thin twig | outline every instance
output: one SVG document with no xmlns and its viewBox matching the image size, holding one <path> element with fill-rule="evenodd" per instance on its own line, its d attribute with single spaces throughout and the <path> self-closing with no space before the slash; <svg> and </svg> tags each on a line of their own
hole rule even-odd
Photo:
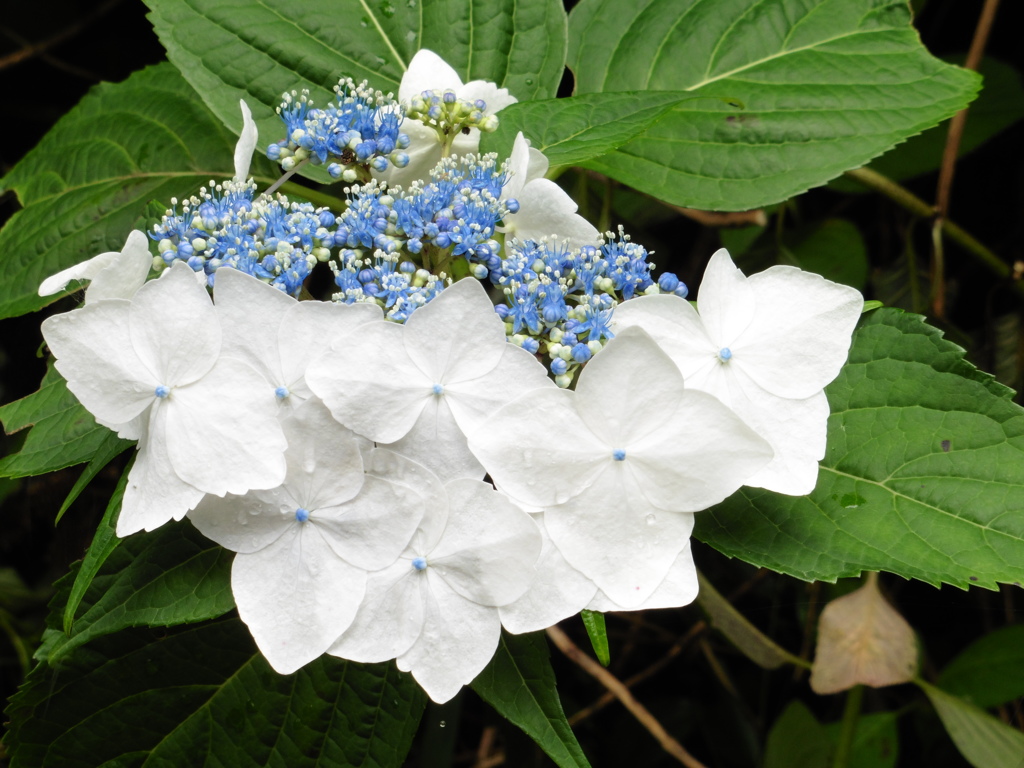
<svg viewBox="0 0 1024 768">
<path fill-rule="evenodd" d="M 565 633 L 555 625 L 547 629 L 547 634 L 562 653 L 593 677 L 617 697 L 631 713 L 656 739 L 665 751 L 688 768 L 707 768 L 687 751 L 674 739 L 643 705 L 636 700 L 625 685 L 593 659 L 579 649 Z"/>
<path fill-rule="evenodd" d="M 863 166 L 862 168 L 846 171 L 844 175 L 884 195 L 912 213 L 924 218 L 931 218 L 935 213 L 934 207 L 886 176 Z M 947 218 L 941 224 L 943 233 L 978 259 L 980 263 L 996 276 L 1008 280 L 1019 296 L 1024 297 L 1024 283 L 1012 273 L 1011 267 L 994 252 L 956 224 Z"/>
<path fill-rule="evenodd" d="M 755 226 L 764 227 L 768 222 L 767 216 L 763 210 L 759 209 L 731 212 L 715 212 L 689 208 L 668 204 L 664 204 L 669 208 L 705 226 L 718 228 Z"/>
<path fill-rule="evenodd" d="M 108 1 L 96 7 L 93 11 L 62 30 L 42 41 L 26 44 L 20 49 L 0 59 L 0 69 L 12 66 L 44 53 L 49 49 L 80 32 L 84 28 L 119 4 L 122 0 L 106 0 Z"/>
<path fill-rule="evenodd" d="M 945 308 L 944 261 L 941 237 L 943 222 L 948 215 L 955 168 L 967 116 L 968 108 L 964 108 L 951 119 L 941 163 L 936 193 L 935 220 L 933 224 L 933 277 L 932 308 L 936 317 L 943 317 Z M 976 71 L 979 67 L 1000 0 L 986 0 L 980 15 L 964 67 Z"/>
</svg>

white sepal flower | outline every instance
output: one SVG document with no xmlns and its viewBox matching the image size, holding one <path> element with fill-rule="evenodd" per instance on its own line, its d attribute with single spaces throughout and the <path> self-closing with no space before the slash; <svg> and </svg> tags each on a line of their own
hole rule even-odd
<svg viewBox="0 0 1024 768">
<path fill-rule="evenodd" d="M 530 147 L 521 131 L 517 136 L 509 161 L 510 178 L 502 191 L 502 199 L 514 198 L 519 204 L 518 211 L 505 217 L 503 226 L 497 229 L 522 241 L 531 240 L 538 242 L 545 238 L 567 241 L 572 248 L 595 244 L 601 238 L 598 230 L 584 218 L 577 214 L 578 206 L 558 184 L 544 177 L 549 167 L 547 160 L 541 152 Z"/>
<path fill-rule="evenodd" d="M 494 114 L 518 100 L 506 90 L 489 81 L 475 80 L 464 84 L 457 72 L 432 50 L 420 49 L 411 60 L 399 86 L 398 99 L 404 105 L 427 89 L 440 95 L 447 90 L 454 91 L 458 99 L 475 101 L 481 98 L 486 103 L 485 116 Z M 401 169 L 390 165 L 386 172 L 373 174 L 390 185 L 400 184 L 407 188 L 413 180 L 428 180 L 430 172 L 442 158 L 438 133 L 417 120 L 406 119 L 400 129 L 410 137 L 410 146 L 406 151 L 409 157 L 409 164 Z M 451 150 L 452 155 L 475 153 L 479 150 L 480 130 L 471 127 L 468 133 L 455 137 Z"/>
<path fill-rule="evenodd" d="M 724 402 L 772 445 L 776 458 L 745 484 L 793 495 L 808 494 L 815 486 L 819 460 L 824 456 L 828 410 L 823 388 L 837 376 L 848 355 L 852 332 L 862 311 L 863 299 L 858 291 L 793 267 L 775 266 L 747 278 L 735 266 L 724 248 L 712 256 L 699 289 L 698 312 L 687 301 L 671 295 L 643 296 L 617 306 L 612 323 L 613 331 L 637 325 L 647 331 L 678 366 L 690 388 L 707 392 Z"/>
<path fill-rule="evenodd" d="M 677 556 L 664 579 L 645 601 L 630 608 L 611 601 L 603 592 L 598 591 L 586 608 L 593 611 L 608 612 L 673 608 L 688 605 L 696 599 L 698 592 L 697 572 L 693 559 L 689 541 Z"/>
<path fill-rule="evenodd" d="M 367 324 L 346 339 L 342 350 L 311 363 L 305 378 L 311 390 L 327 404 L 336 419 L 358 433 L 427 466 L 445 481 L 458 477 L 482 478 L 486 473 L 468 449 L 465 436 L 499 406 L 530 390 L 555 387 L 538 361 L 528 352 L 506 341 L 504 327 L 480 282 L 468 278 L 449 287 L 427 305 L 416 310 L 402 326 L 384 321 Z"/>
<path fill-rule="evenodd" d="M 140 485 L 138 478 L 173 471 L 179 480 L 203 493 L 219 495 L 278 486 L 285 475 L 285 440 L 276 417 L 277 407 L 263 377 L 248 364 L 221 356 L 221 330 L 209 295 L 195 280 L 191 268 L 179 262 L 162 279 L 146 283 L 131 300 L 106 299 L 44 321 L 42 331 L 69 388 L 100 423 L 127 439 L 140 440 L 139 453 L 129 478 L 129 486 L 118 522 L 118 535 L 155 527 L 185 514 L 179 503 L 196 495 L 180 487 L 166 500 Z M 145 495 L 145 515 L 132 503 Z M 167 466 L 148 466 L 155 459 Z"/>
<path fill-rule="evenodd" d="M 335 422 L 322 404 L 312 399 L 298 407 L 282 422 L 288 442 L 288 475 L 278 488 L 222 498 L 207 496 L 188 517 L 209 538 L 238 553 L 232 565 L 232 591 L 242 619 L 247 623 L 260 650 L 275 670 L 287 675 L 321 655 L 350 624 L 364 596 L 367 572 L 387 567 L 402 553 L 419 524 L 421 494 L 417 489 L 426 473 L 413 463 L 379 449 L 371 452 L 365 469 L 355 434 Z"/>
<path fill-rule="evenodd" d="M 239 101 L 243 119 L 243 124 L 234 153 L 234 165 L 235 173 L 233 180 L 237 182 L 246 182 L 249 177 L 249 173 L 252 157 L 258 141 L 258 130 L 248 106 L 244 100 Z"/>
<path fill-rule="evenodd" d="M 331 302 L 299 301 L 266 283 L 237 269 L 223 268 L 216 272 L 214 295 L 216 309 L 224 331 L 223 354 L 247 362 L 267 378 L 269 389 L 283 408 L 291 408 L 306 400 L 312 395 L 305 381 L 305 374 L 310 362 L 325 354 L 342 339 L 358 327 L 374 320 L 384 320 L 379 305 L 366 303 L 348 305 Z"/>
<path fill-rule="evenodd" d="M 354 621 L 329 652 L 340 657 L 363 662 L 383 661 L 395 657 L 400 670 L 410 671 L 434 702 L 444 703 L 475 678 L 493 656 L 501 633 L 498 606 L 508 604 L 525 592 L 534 576 L 534 564 L 541 550 L 541 536 L 531 517 L 488 485 L 479 481 L 462 479 L 446 484 L 447 503 L 427 505 L 422 524 L 398 562 L 369 577 L 365 599 Z"/>
<path fill-rule="evenodd" d="M 502 624 L 510 633 L 517 634 L 542 630 L 578 613 L 601 595 L 595 583 L 569 564 L 547 534 L 543 524 L 544 513 L 535 513 L 531 515 L 543 535 L 543 547 L 536 565 L 537 575 L 527 592 L 513 602 L 498 608 Z"/>
<path fill-rule="evenodd" d="M 683 379 L 675 365 L 641 329 L 626 329 L 610 342 L 582 371 L 575 390 L 537 390 L 504 407 L 470 434 L 470 446 L 501 490 L 527 506 L 543 508 L 546 530 L 568 563 L 592 580 L 613 602 L 633 608 L 653 594 L 686 544 L 693 525 L 692 513 L 722 501 L 772 458 L 769 445 L 715 398 L 683 387 Z"/>
<path fill-rule="evenodd" d="M 85 303 L 112 298 L 130 299 L 146 281 L 153 264 L 153 257 L 148 248 L 148 239 L 144 232 L 133 230 L 129 235 L 122 250 L 118 252 L 106 252 L 64 270 L 44 280 L 38 290 L 39 296 L 49 296 L 64 290 L 71 281 L 91 281 L 85 293 Z"/>
</svg>

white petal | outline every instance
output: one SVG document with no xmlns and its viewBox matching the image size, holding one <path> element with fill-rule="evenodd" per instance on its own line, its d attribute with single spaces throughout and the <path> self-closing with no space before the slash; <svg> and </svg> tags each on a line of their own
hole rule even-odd
<svg viewBox="0 0 1024 768">
<path fill-rule="evenodd" d="M 269 546 L 255 553 L 236 555 L 232 570 L 232 590 L 241 618 L 248 626 L 260 650 L 273 668 L 281 674 L 288 674 L 322 655 L 349 625 L 356 613 L 365 591 L 366 573 L 339 559 L 314 527 L 299 526 Z"/>
<path fill-rule="evenodd" d="M 105 252 L 79 263 L 48 277 L 40 285 L 37 293 L 41 296 L 49 296 L 64 290 L 70 281 L 76 280 L 81 281 L 90 280 L 103 269 L 115 262 L 118 256 L 118 252 Z"/>
<path fill-rule="evenodd" d="M 130 302 L 123 300 L 106 300 L 66 313 L 49 317 L 42 324 L 42 333 L 55 358 L 55 366 L 68 383 L 68 387 L 98 421 L 128 439 L 138 439 L 141 434 L 140 425 L 133 421 L 156 401 L 155 390 L 159 383 L 135 353 L 129 330 Z"/>
<path fill-rule="evenodd" d="M 503 627 L 515 634 L 542 630 L 578 613 L 600 594 L 595 583 L 568 563 L 544 531 L 542 551 L 536 565 L 537 575 L 526 593 L 514 602 L 498 607 Z M 543 513 L 532 516 L 543 532 Z"/>
<path fill-rule="evenodd" d="M 444 482 L 458 478 L 482 479 L 486 473 L 480 463 L 469 449 L 466 437 L 452 413 L 452 397 L 431 395 L 427 400 L 416 422 L 408 433 L 399 440 L 385 446 L 390 449 L 426 467 Z"/>
<path fill-rule="evenodd" d="M 411 362 L 403 342 L 404 327 L 382 321 L 364 325 L 358 334 L 350 334 L 332 351 L 312 363 L 307 370 L 306 382 L 313 393 L 323 400 L 337 420 L 359 434 L 381 443 L 390 443 L 400 439 L 412 429 L 428 399 L 434 396 L 432 389 L 434 383 Z"/>
<path fill-rule="evenodd" d="M 689 542 L 680 552 L 665 578 L 655 591 L 642 603 L 629 609 L 612 601 L 602 592 L 598 591 L 590 604 L 585 607 L 589 610 L 605 612 L 629 610 L 642 610 L 679 607 L 691 604 L 698 594 L 698 586 L 696 569 L 693 561 L 691 548 Z"/>
<path fill-rule="evenodd" d="M 481 606 L 456 594 L 440 579 L 428 575 L 430 586 L 423 629 L 413 646 L 397 659 L 398 669 L 410 672 L 434 702 L 443 703 L 455 696 L 463 685 L 469 684 L 484 669 L 496 650 L 500 635 L 500 622 L 497 609 Z"/>
<path fill-rule="evenodd" d="M 487 484 L 476 480 L 457 480 L 446 484 L 450 504 L 448 522 L 442 537 L 427 559 L 429 569 L 433 569 L 459 594 L 482 605 L 500 606 L 511 602 L 525 593 L 535 576 L 534 566 L 542 547 L 541 534 L 530 516 Z"/>
<path fill-rule="evenodd" d="M 458 90 L 464 85 L 457 72 L 438 55 L 429 49 L 421 49 L 415 54 L 402 78 L 398 92 L 398 101 L 405 102 L 427 90 L 432 90 L 441 95 L 445 89 Z"/>
<path fill-rule="evenodd" d="M 291 338 L 303 338 L 305 334 L 296 334 L 295 329 L 282 328 L 289 311 L 300 304 L 294 298 L 262 281 L 237 269 L 226 267 L 216 271 L 214 294 L 215 306 L 223 331 L 223 340 L 221 354 L 241 360 L 252 366 L 266 377 L 271 388 L 286 385 L 280 358 L 278 337 L 284 331 Z"/>
<path fill-rule="evenodd" d="M 545 509 L 545 524 L 552 539 L 568 562 L 596 583 L 601 590 L 619 605 L 634 607 L 648 598 L 663 580 L 688 539 L 693 526 L 693 515 L 685 513 L 662 511 L 649 504 L 631 474 L 617 462 L 608 462 L 611 466 L 597 478 L 593 486 L 563 505 Z"/>
<path fill-rule="evenodd" d="M 773 456 L 771 446 L 738 416 L 715 398 L 703 392 L 688 390 L 680 393 L 679 404 L 674 410 L 665 412 L 663 422 L 642 440 L 630 445 L 622 464 L 631 471 L 646 499 L 655 507 L 680 512 L 700 511 L 724 500 L 769 463 Z"/>
<path fill-rule="evenodd" d="M 248 179 L 251 161 L 258 139 L 258 129 L 252 118 L 251 111 L 244 100 L 239 101 L 243 119 L 243 124 L 238 141 L 235 148 L 234 155 L 235 180 L 243 182 Z"/>
<path fill-rule="evenodd" d="M 787 266 L 777 266 L 749 278 L 748 282 L 757 297 L 756 312 L 748 329 L 736 342 L 732 363 L 737 364 L 766 391 L 779 396 L 800 399 L 809 397 L 823 388 L 836 377 L 847 358 L 853 331 L 863 308 L 863 296 L 853 288 L 828 281 L 818 275 Z"/>
<path fill-rule="evenodd" d="M 518 212 L 507 216 L 502 231 L 521 240 L 540 240 L 546 237 L 554 237 L 559 241 L 568 240 L 572 247 L 595 244 L 599 237 L 598 229 L 577 213 L 578 206 L 557 183 L 543 178 L 530 180 L 518 193 L 508 195 L 516 198 L 520 206 Z"/>
<path fill-rule="evenodd" d="M 170 459 L 179 477 L 206 492 L 221 495 L 228 493 L 243 494 L 251 489 L 275 488 L 283 482 L 286 472 L 284 450 L 287 444 L 277 418 L 277 405 L 262 376 L 245 363 L 228 358 L 221 358 L 205 377 L 194 384 L 173 389 L 160 407 L 168 410 L 166 437 Z"/>
<path fill-rule="evenodd" d="M 85 295 L 85 303 L 110 298 L 132 298 L 145 282 L 152 268 L 153 257 L 149 250 L 149 240 L 145 233 L 133 229 L 129 235 L 122 250 L 113 260 L 94 275 Z"/>
<path fill-rule="evenodd" d="M 166 448 L 161 440 L 153 441 L 148 439 L 148 424 L 143 431 L 143 438 L 129 474 L 116 527 L 117 536 L 123 537 L 141 530 L 153 530 L 167 522 L 179 519 L 196 506 L 204 496 L 203 492 L 184 482 L 175 474 L 166 453 Z"/>
<path fill-rule="evenodd" d="M 445 387 L 445 397 L 457 422 L 466 434 L 470 434 L 502 406 L 529 392 L 539 389 L 556 389 L 554 382 L 549 378 L 543 365 L 537 361 L 536 357 L 523 349 L 512 344 L 504 343 L 504 348 L 496 366 L 486 374 L 475 379 L 448 383 Z"/>
<path fill-rule="evenodd" d="M 349 562 L 367 570 L 378 570 L 392 565 L 406 548 L 418 526 L 424 512 L 424 497 L 416 489 L 400 483 L 401 477 L 382 478 L 367 474 L 359 494 L 347 503 L 316 510 L 310 518 L 324 533 L 325 538 L 337 554 Z"/>
<path fill-rule="evenodd" d="M 628 328 L 619 333 L 604 349 L 589 362 L 581 374 L 576 387 L 576 403 L 580 416 L 592 432 L 614 449 L 624 449 L 658 429 L 673 412 L 683 390 L 683 378 L 676 366 L 645 331 L 639 328 Z"/>
<path fill-rule="evenodd" d="M 274 489 L 269 491 L 251 492 L 243 496 L 228 494 L 222 497 L 207 494 L 188 514 L 189 519 L 203 535 L 232 551 L 242 553 L 252 553 L 264 549 L 296 525 L 295 512 L 299 505 L 290 495 L 280 489 Z"/>
<path fill-rule="evenodd" d="M 286 453 L 287 474 L 284 484 L 293 498 L 304 508 L 310 511 L 336 506 L 352 499 L 360 491 L 364 479 L 362 458 L 355 435 L 332 418 L 326 407 L 319 400 L 308 400 L 280 423 L 288 446 Z"/>
<path fill-rule="evenodd" d="M 483 99 L 486 104 L 484 115 L 492 115 L 518 101 L 507 89 L 498 87 L 493 81 L 475 80 L 455 89 L 458 99 L 473 101 Z"/>
<path fill-rule="evenodd" d="M 816 487 L 819 464 L 825 453 L 829 404 L 823 391 L 801 401 L 775 397 L 753 385 L 743 389 L 742 396 L 734 398 L 732 406 L 736 413 L 772 445 L 775 455 L 770 463 L 749 478 L 744 484 L 790 495 L 806 495 Z"/>
<path fill-rule="evenodd" d="M 141 287 L 132 300 L 129 318 L 132 344 L 140 359 L 161 385 L 178 386 L 194 382 L 210 370 L 217 358 L 221 345 L 221 328 L 209 295 L 195 280 L 193 271 L 183 262 L 177 262 L 161 279 L 152 281 Z"/>
<path fill-rule="evenodd" d="M 670 357 L 683 374 L 687 388 L 696 386 L 693 378 L 712 365 L 719 365 L 718 354 L 721 348 L 715 344 L 707 334 L 700 316 L 687 300 L 671 294 L 657 294 L 637 297 L 626 301 L 614 308 L 611 327 L 616 334 L 629 327 L 639 327 L 646 331 Z"/>
<path fill-rule="evenodd" d="M 500 489 L 521 503 L 539 508 L 562 503 L 589 487 L 609 459 L 612 448 L 600 443 L 576 411 L 575 393 L 565 390 L 544 388 L 532 391 L 502 408 L 469 435 L 469 446 Z"/>
<path fill-rule="evenodd" d="M 709 336 L 719 348 L 731 347 L 753 321 L 755 308 L 759 298 L 739 269 L 735 267 L 727 250 L 721 248 L 712 255 L 698 290 L 698 307 L 700 315 Z"/>
<path fill-rule="evenodd" d="M 385 661 L 399 656 L 410 648 L 422 632 L 426 606 L 426 574 L 413 568 L 410 559 L 403 558 L 388 568 L 369 575 L 363 601 L 352 623 L 328 650 L 330 654 L 357 662 L 370 663 Z"/>
<path fill-rule="evenodd" d="M 474 279 L 465 279 L 445 288 L 438 297 L 411 315 L 404 326 L 403 343 L 410 358 L 422 373 L 433 383 L 449 384 L 476 378 L 490 372 L 498 363 L 507 344 L 503 325 L 481 283 Z"/>
</svg>

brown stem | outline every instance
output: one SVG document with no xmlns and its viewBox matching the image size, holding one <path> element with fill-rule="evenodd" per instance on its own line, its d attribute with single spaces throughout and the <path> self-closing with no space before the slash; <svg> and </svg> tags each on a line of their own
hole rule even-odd
<svg viewBox="0 0 1024 768">
<path fill-rule="evenodd" d="M 613 694 L 656 739 L 665 751 L 688 768 L 707 768 L 687 751 L 676 741 L 641 703 L 636 700 L 626 686 L 597 662 L 579 649 L 560 628 L 554 626 L 547 629 L 547 634 L 563 654 L 599 682 Z"/>
<path fill-rule="evenodd" d="M 951 119 L 944 149 L 937 187 L 935 221 L 933 225 L 933 275 L 932 308 L 936 317 L 943 317 L 945 306 L 944 261 L 941 239 L 942 225 L 948 214 L 955 168 L 968 111 L 965 107 Z M 979 67 L 1000 0 L 986 0 L 980 15 L 964 67 L 976 71 Z"/>
</svg>

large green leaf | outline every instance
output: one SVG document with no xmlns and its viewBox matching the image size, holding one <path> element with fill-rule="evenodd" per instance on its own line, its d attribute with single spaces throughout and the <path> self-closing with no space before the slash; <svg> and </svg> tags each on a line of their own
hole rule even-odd
<svg viewBox="0 0 1024 768">
<path fill-rule="evenodd" d="M 94 546 L 99 548 L 95 559 L 102 559 L 94 573 L 87 574 L 91 580 L 71 623 L 71 631 L 62 638 L 51 639 L 47 647 L 48 659 L 52 664 L 64 658 L 76 648 L 98 637 L 136 626 L 165 626 L 196 622 L 222 615 L 235 607 L 230 587 L 230 569 L 233 555 L 204 537 L 187 521 L 166 524 L 154 532 L 140 533 L 111 543 L 101 528 Z M 72 616 L 62 618 L 65 626 Z"/>
<path fill-rule="evenodd" d="M 545 637 L 541 632 L 514 636 L 503 631 L 495 656 L 472 684 L 473 689 L 501 715 L 519 727 L 537 743 L 560 768 L 589 768 L 589 764 L 580 747 L 565 717 L 556 688 Z"/>
<path fill-rule="evenodd" d="M 802 702 L 793 700 L 774 723 L 767 739 L 763 768 L 832 768 L 839 741 L 841 722 L 822 726 Z M 858 717 L 846 765 L 850 768 L 890 768 L 896 764 L 898 753 L 897 712 L 882 712 Z"/>
<path fill-rule="evenodd" d="M 378 89 L 396 92 L 403 73 L 417 50 L 427 47 L 442 56 L 464 80 L 482 79 L 496 82 L 521 100 L 554 97 L 563 71 L 566 47 L 566 16 L 560 1 L 552 0 L 385 0 L 369 3 L 362 0 L 307 0 L 298 7 L 287 0 L 265 0 L 259 4 L 242 0 L 146 0 L 151 10 L 150 19 L 170 59 L 219 118 L 236 130 L 241 126 L 237 100 L 247 99 L 260 130 L 261 147 L 283 138 L 283 125 L 274 113 L 284 91 L 308 88 L 316 104 L 324 105 L 334 98 L 331 90 L 341 76 L 367 80 Z"/>
<path fill-rule="evenodd" d="M 976 768 L 1020 768 L 1024 759 L 1024 733 L 1006 724 L 985 712 L 959 698 L 926 683 L 918 682 L 936 710 L 949 735 L 965 759 Z"/>
<path fill-rule="evenodd" d="M 696 535 L 725 554 L 804 579 L 832 580 L 870 570 L 883 570 L 935 584 L 944 582 L 963 587 L 973 584 L 994 588 L 997 583 L 1024 582 L 1024 410 L 1009 399 L 1012 392 L 965 361 L 962 350 L 917 316 L 883 308 L 864 315 L 856 331 L 849 361 L 836 381 L 826 389 L 832 412 L 828 427 L 828 446 L 815 491 L 806 497 L 790 497 L 756 489 L 743 489 L 712 510 L 697 515 Z"/>
<path fill-rule="evenodd" d="M 938 684 L 945 690 L 983 708 L 993 707 L 1024 696 L 1024 623 L 999 629 L 981 637 L 959 655 L 942 671 Z"/>
<path fill-rule="evenodd" d="M 984 79 L 984 88 L 970 107 L 959 148 L 959 156 L 964 156 L 997 134 L 1024 117 L 1024 87 L 1020 73 L 1011 66 L 986 57 L 982 62 L 979 70 Z M 894 180 L 901 180 L 939 169 L 949 129 L 948 124 L 942 124 L 910 139 L 871 163 L 870 168 Z M 841 176 L 830 185 L 845 192 L 862 193 L 868 191 L 863 185 Z"/>
<path fill-rule="evenodd" d="M 674 204 L 707 209 L 742 210 L 782 200 L 858 166 L 963 108 L 978 90 L 980 78 L 929 56 L 911 26 L 908 3 L 891 0 L 761 0 L 642 0 L 628 5 L 616 0 L 583 0 L 570 14 L 569 64 L 576 76 L 577 93 L 644 90 L 687 91 L 707 99 L 683 103 L 639 139 L 586 166 Z M 746 109 L 730 108 L 722 100 L 742 101 Z"/>
<path fill-rule="evenodd" d="M 19 451 L 0 460 L 0 476 L 15 477 L 38 475 L 88 461 L 102 448 L 107 452 L 115 451 L 115 455 L 128 447 L 130 442 L 118 439 L 110 430 L 97 424 L 93 417 L 67 388 L 66 382 L 52 366 L 47 371 L 38 391 L 21 399 L 0 407 L 0 420 L 9 434 L 31 427 Z"/>
<path fill-rule="evenodd" d="M 102 638 L 67 655 L 57 669 L 41 663 L 31 673 L 6 712 L 11 722 L 7 742 L 11 768 L 94 768 L 98 766 L 178 768 L 182 766 L 239 766 L 399 768 L 422 715 L 425 697 L 410 675 L 397 672 L 393 664 L 361 665 L 325 656 L 289 676 L 277 675 L 255 649 L 246 627 L 235 617 L 206 623 L 168 630 L 132 629 Z"/>
<path fill-rule="evenodd" d="M 517 133 L 521 131 L 531 142 L 532 147 L 543 152 L 552 166 L 573 165 L 604 155 L 646 131 L 680 101 L 690 98 L 687 94 L 665 92 L 591 94 L 569 98 L 523 102 L 506 107 L 500 114 L 498 131 L 481 136 L 481 152 L 497 152 L 501 158 L 510 154 Z"/>
<path fill-rule="evenodd" d="M 162 64 L 136 73 L 122 83 L 97 85 L 2 181 L 0 189 L 16 191 L 22 207 L 0 231 L 0 318 L 27 313 L 51 303 L 56 297 L 38 297 L 37 288 L 45 277 L 102 252 L 122 249 L 128 233 L 144 214 L 147 203 L 154 198 L 167 205 L 172 197 L 188 196 L 215 177 L 222 179 L 232 176 L 235 138 L 204 106 L 170 64 Z M 266 171 L 269 161 L 254 163 L 253 172 Z M 260 180 L 271 180 L 264 172 Z"/>
</svg>

